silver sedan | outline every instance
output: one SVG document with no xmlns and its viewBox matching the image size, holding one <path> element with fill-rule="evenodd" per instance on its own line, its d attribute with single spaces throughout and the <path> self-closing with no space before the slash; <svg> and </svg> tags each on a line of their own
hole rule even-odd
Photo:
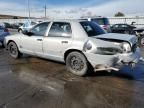
<svg viewBox="0 0 144 108">
<path fill-rule="evenodd" d="M 105 31 L 99 26 L 96 23 L 88 21 L 68 20 L 56 20 L 54 21 L 49 21 L 40 23 L 35 26 L 29 31 L 23 31 L 23 34 L 19 34 L 11 36 L 5 38 L 5 44 L 8 50 L 10 55 L 15 58 L 16 58 L 20 57 L 23 53 L 41 57 L 56 61 L 65 62 L 67 67 L 69 71 L 77 75 L 82 76 L 89 72 L 91 70 L 97 71 L 101 71 L 105 70 L 109 71 L 113 70 L 118 71 L 121 67 L 122 66 L 128 64 L 132 64 L 132 65 L 138 62 L 141 56 L 140 55 L 140 51 L 138 47 L 137 46 L 137 37 L 132 35 L 123 34 L 119 34 L 105 33 Z"/>
</svg>

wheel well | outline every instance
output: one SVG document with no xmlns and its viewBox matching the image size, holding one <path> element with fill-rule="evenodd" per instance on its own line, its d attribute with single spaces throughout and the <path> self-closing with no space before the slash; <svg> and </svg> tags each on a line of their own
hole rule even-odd
<svg viewBox="0 0 144 108">
<path fill-rule="evenodd" d="M 84 55 L 85 56 L 82 51 L 74 49 L 69 49 L 71 50 L 67 50 L 64 55 L 64 60 L 66 60 L 66 58 L 68 55 L 70 53 L 75 51 L 80 53 Z M 87 58 L 86 57 L 86 59 L 87 59 Z"/>
<path fill-rule="evenodd" d="M 16 43 L 15 42 L 16 41 L 10 40 L 9 40 L 7 44 L 6 43 L 7 47 L 10 42 L 14 42 L 15 43 L 17 47 L 18 47 Z"/>
<path fill-rule="evenodd" d="M 84 56 L 88 62 L 89 68 L 90 66 L 89 73 L 93 72 L 94 69 L 90 62 L 89 62 L 87 58 L 82 51 L 75 49 L 69 49 L 71 50 L 67 50 L 64 55 L 64 59 L 66 62 L 66 56 L 67 58 L 68 54 L 75 51 L 80 53 L 84 55 Z"/>
<path fill-rule="evenodd" d="M 7 45 L 11 42 L 12 42 L 16 43 L 12 40 L 9 40 L 7 44 Z"/>
</svg>

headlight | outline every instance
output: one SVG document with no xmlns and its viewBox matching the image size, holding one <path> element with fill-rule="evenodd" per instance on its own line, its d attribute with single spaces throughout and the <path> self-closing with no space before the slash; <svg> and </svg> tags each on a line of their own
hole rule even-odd
<svg viewBox="0 0 144 108">
<path fill-rule="evenodd" d="M 124 53 L 128 53 L 131 52 L 131 47 L 129 43 L 125 42 L 123 42 L 121 48 L 122 46 L 122 49 Z"/>
</svg>

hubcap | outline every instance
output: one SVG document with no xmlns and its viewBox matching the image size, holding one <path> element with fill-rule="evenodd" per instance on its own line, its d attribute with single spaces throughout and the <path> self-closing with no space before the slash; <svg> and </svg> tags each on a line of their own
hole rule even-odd
<svg viewBox="0 0 144 108">
<path fill-rule="evenodd" d="M 74 57 L 71 58 L 71 64 L 70 64 L 73 70 L 80 71 L 84 68 L 84 62 L 79 58 L 74 56 Z"/>
<path fill-rule="evenodd" d="M 11 55 L 16 55 L 17 53 L 17 49 L 15 45 L 10 45 L 9 50 Z"/>
</svg>

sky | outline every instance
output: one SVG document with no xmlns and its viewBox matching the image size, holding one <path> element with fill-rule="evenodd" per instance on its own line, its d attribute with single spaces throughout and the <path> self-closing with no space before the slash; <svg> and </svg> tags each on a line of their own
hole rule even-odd
<svg viewBox="0 0 144 108">
<path fill-rule="evenodd" d="M 31 17 L 36 17 L 41 18 L 39 17 L 44 17 L 44 7 L 46 4 L 47 8 L 47 17 L 52 18 L 78 18 L 82 16 L 86 16 L 90 15 L 95 16 L 93 15 L 102 16 L 106 16 L 110 17 L 114 16 L 114 14 L 118 12 L 122 12 L 127 16 L 144 16 L 144 8 L 143 3 L 144 5 L 144 0 L 29 0 L 30 12 Z M 21 16 L 28 16 L 28 0 L 0 0 L 0 14 L 12 15 Z"/>
</svg>

